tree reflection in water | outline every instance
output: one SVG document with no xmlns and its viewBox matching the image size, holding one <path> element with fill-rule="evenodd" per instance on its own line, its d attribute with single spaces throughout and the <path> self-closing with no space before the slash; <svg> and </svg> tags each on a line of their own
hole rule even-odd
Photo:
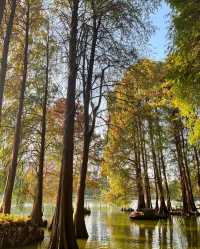
<svg viewBox="0 0 200 249">
<path fill-rule="evenodd" d="M 200 248 L 200 243 L 198 239 L 199 231 L 199 220 L 195 217 L 190 217 L 182 219 L 183 218 L 178 218 L 177 221 L 179 224 L 182 236 L 184 236 L 185 239 L 187 244 L 187 248 L 190 249 L 196 249 Z"/>
<path fill-rule="evenodd" d="M 95 203 L 94 205 L 90 204 L 92 211 L 91 215 L 86 217 L 86 223 L 89 234 L 90 235 L 88 240 L 80 240 L 78 241 L 80 249 L 200 249 L 200 241 L 198 237 L 200 230 L 199 224 L 200 218 L 194 218 L 172 217 L 167 220 L 151 221 L 130 221 L 127 213 L 120 212 L 117 208 L 113 208 L 105 205 L 100 208 L 98 204 Z M 40 245 L 34 245 L 24 248 L 20 247 L 14 249 L 46 249 L 47 247 L 49 234 L 46 232 L 45 241 Z"/>
</svg>

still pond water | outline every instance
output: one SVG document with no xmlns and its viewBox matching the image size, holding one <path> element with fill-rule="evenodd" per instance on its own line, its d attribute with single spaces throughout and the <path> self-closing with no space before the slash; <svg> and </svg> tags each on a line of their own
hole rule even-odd
<svg viewBox="0 0 200 249">
<path fill-rule="evenodd" d="M 78 241 L 80 249 L 187 249 L 200 249 L 200 218 L 188 218 L 174 217 L 165 221 L 130 221 L 127 213 L 123 213 L 118 209 L 110 206 L 102 205 L 93 201 L 89 203 L 92 212 L 91 215 L 86 217 L 86 223 L 89 234 L 89 239 L 86 241 Z M 49 234 L 46 230 L 45 240 L 41 243 L 43 244 L 34 245 L 22 248 L 22 247 L 15 249 L 46 249 L 48 244 Z M 53 207 L 46 205 L 44 211 L 47 218 L 50 218 L 53 212 Z M 27 205 L 23 213 L 28 213 L 31 207 Z"/>
</svg>

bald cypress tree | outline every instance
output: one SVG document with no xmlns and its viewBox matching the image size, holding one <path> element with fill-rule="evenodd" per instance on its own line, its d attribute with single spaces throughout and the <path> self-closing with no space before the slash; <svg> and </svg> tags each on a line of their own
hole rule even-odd
<svg viewBox="0 0 200 249">
<path fill-rule="evenodd" d="M 53 222 L 52 231 L 50 242 L 48 248 L 51 249 L 77 249 L 78 247 L 76 241 L 73 220 L 72 196 L 73 188 L 73 165 L 74 143 L 74 132 L 75 110 L 76 78 L 77 80 L 77 38 L 78 18 L 79 0 L 70 0 L 71 6 L 71 15 L 70 30 L 69 51 L 68 74 L 69 72 L 68 81 L 68 86 L 65 110 L 64 132 L 63 145 L 64 145 L 63 152 L 63 156 L 61 168 L 59 187 L 58 191 L 57 204 Z"/>
<path fill-rule="evenodd" d="M 18 1 L 15 0 L 11 1 L 11 8 L 9 18 L 6 29 L 5 37 L 4 37 L 2 53 L 1 57 L 0 72 L 0 124 L 1 122 L 1 118 L 3 101 L 3 97 L 5 84 L 7 69 L 8 59 L 8 55 L 9 51 L 10 43 L 13 27 L 15 15 L 16 10 L 17 2 Z M 1 0 L 0 5 L 0 18 L 3 16 L 5 1 L 3 0 Z M 2 20 L 0 19 L 0 25 L 1 25 Z"/>
</svg>

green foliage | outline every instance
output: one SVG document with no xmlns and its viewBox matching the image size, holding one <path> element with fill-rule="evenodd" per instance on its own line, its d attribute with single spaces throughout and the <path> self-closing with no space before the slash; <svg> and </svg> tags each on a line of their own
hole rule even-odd
<svg viewBox="0 0 200 249">
<path fill-rule="evenodd" d="M 173 10 L 172 19 L 172 26 L 173 50 L 168 60 L 169 66 L 169 80 L 172 84 L 172 89 L 174 93 L 174 103 L 180 110 L 182 115 L 188 119 L 188 126 L 191 130 L 190 138 L 190 142 L 193 143 L 199 144 L 200 133 L 199 128 L 199 115 L 198 111 L 200 103 L 200 52 L 200 2 L 195 0 L 184 1 L 174 0 L 168 0 Z"/>
</svg>

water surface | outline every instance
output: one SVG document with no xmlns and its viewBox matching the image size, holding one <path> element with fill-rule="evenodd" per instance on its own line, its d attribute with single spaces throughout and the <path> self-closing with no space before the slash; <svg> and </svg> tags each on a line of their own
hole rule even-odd
<svg viewBox="0 0 200 249">
<path fill-rule="evenodd" d="M 200 219 L 192 218 L 173 217 L 173 218 L 167 220 L 153 221 L 130 221 L 127 213 L 122 213 L 119 209 L 109 206 L 97 204 L 96 202 L 92 202 L 90 205 L 92 211 L 91 215 L 86 217 L 86 223 L 89 234 L 89 239 L 86 241 L 78 241 L 80 249 L 159 249 L 195 249 L 200 248 Z M 46 231 L 45 239 L 42 244 L 25 247 L 23 249 L 46 249 L 49 238 L 49 233 Z M 53 212 L 53 208 L 49 206 L 45 206 L 45 212 L 47 217 L 51 216 Z M 29 207 L 27 205 L 26 210 L 28 211 Z M 22 249 L 21 247 L 15 249 Z"/>
</svg>

